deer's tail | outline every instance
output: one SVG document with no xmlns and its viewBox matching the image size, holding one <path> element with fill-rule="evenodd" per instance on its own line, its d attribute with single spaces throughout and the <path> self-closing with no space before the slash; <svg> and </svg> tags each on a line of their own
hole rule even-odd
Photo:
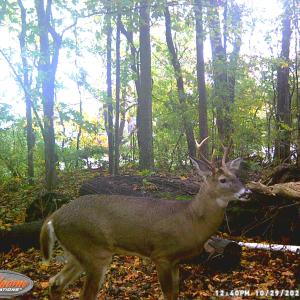
<svg viewBox="0 0 300 300">
<path fill-rule="evenodd" d="M 43 259 L 45 262 L 49 262 L 50 259 L 52 255 L 52 253 L 56 239 L 52 220 L 48 218 L 44 223 L 41 229 L 40 238 L 40 242 L 41 252 Z"/>
</svg>

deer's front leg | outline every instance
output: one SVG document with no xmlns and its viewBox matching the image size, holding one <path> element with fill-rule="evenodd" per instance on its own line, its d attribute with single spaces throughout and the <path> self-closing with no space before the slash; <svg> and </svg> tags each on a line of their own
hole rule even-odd
<svg viewBox="0 0 300 300">
<path fill-rule="evenodd" d="M 178 299 L 179 287 L 179 269 L 177 264 L 173 264 L 169 262 L 163 261 L 165 262 L 156 262 L 156 266 L 159 280 L 163 294 L 165 300 L 176 300 Z"/>
</svg>

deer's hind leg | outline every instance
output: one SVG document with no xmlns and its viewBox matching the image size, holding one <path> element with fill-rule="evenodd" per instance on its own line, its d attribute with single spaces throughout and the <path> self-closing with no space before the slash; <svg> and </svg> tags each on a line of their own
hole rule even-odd
<svg viewBox="0 0 300 300">
<path fill-rule="evenodd" d="M 84 269 L 86 273 L 86 277 L 83 289 L 80 296 L 80 300 L 96 300 L 97 294 L 101 287 L 103 283 L 105 276 L 106 270 L 112 259 L 112 256 L 109 252 L 109 254 L 96 257 L 92 257 L 90 258 L 86 257 L 83 263 Z"/>
<path fill-rule="evenodd" d="M 65 288 L 74 281 L 78 278 L 83 271 L 79 264 L 75 259 L 71 258 L 69 258 L 66 264 L 62 270 L 56 275 L 50 279 L 49 284 L 50 288 L 49 289 L 50 299 L 53 300 L 57 300 L 61 299 L 62 293 Z"/>
</svg>

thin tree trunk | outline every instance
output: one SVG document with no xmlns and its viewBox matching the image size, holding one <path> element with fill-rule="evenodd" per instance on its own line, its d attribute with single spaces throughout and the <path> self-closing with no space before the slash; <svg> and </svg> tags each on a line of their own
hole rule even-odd
<svg viewBox="0 0 300 300">
<path fill-rule="evenodd" d="M 171 56 L 171 59 L 175 74 L 178 94 L 179 100 L 181 106 L 183 123 L 184 128 L 187 142 L 189 155 L 194 157 L 196 154 L 196 147 L 193 130 L 192 125 L 187 116 L 186 112 L 188 108 L 186 104 L 186 95 L 184 89 L 183 77 L 182 75 L 181 66 L 176 53 L 173 41 L 171 27 L 171 19 L 168 7 L 167 5 L 164 12 L 165 18 L 166 36 L 166 40 L 169 52 Z"/>
<path fill-rule="evenodd" d="M 119 145 L 122 144 L 126 119 L 126 86 L 122 88 L 121 93 L 122 94 L 121 97 L 122 100 L 120 104 L 120 118 L 119 135 Z"/>
<path fill-rule="evenodd" d="M 67 141 L 66 131 L 66 127 L 65 127 L 63 114 L 57 107 L 57 110 L 59 118 L 62 128 L 62 136 L 63 136 L 62 140 L 61 149 L 62 153 L 63 153 L 65 149 L 66 139 Z"/>
<path fill-rule="evenodd" d="M 225 56 L 227 56 L 227 45 L 228 29 L 228 0 L 225 0 L 223 3 L 224 7 L 223 20 L 224 25 L 223 28 L 223 40 Z"/>
<path fill-rule="evenodd" d="M 277 69 L 277 105 L 276 116 L 277 134 L 278 136 L 276 140 L 275 145 L 274 159 L 279 162 L 280 161 L 289 160 L 290 154 L 290 144 L 291 134 L 290 130 L 291 124 L 291 99 L 289 91 L 289 59 L 290 43 L 292 31 L 291 26 L 291 8 L 288 0 L 284 0 L 284 13 L 282 23 L 282 46 L 279 65 Z"/>
<path fill-rule="evenodd" d="M 140 97 L 141 99 L 140 92 L 140 73 L 138 65 L 138 52 L 134 45 L 133 37 L 133 33 L 132 31 L 128 29 L 126 30 L 121 20 L 120 25 L 120 29 L 121 33 L 125 36 L 127 41 L 130 48 L 131 62 L 130 67 L 134 77 L 134 80 L 137 98 L 137 103 L 140 103 Z M 122 114 L 122 118 L 120 126 L 120 144 L 123 138 L 123 131 L 125 126 L 125 122 L 126 108 L 125 110 L 126 102 L 125 97 L 126 93 L 124 88 L 123 91 L 123 95 L 122 97 L 123 101 Z M 130 141 L 131 148 L 133 152 L 133 160 L 135 160 L 134 155 L 135 146 L 134 139 L 134 132 L 130 138 L 131 143 Z M 137 117 L 138 119 L 138 115 L 137 113 Z"/>
<path fill-rule="evenodd" d="M 139 41 L 140 39 L 140 94 L 138 98 L 137 121 L 137 133 L 139 149 L 139 165 L 140 169 L 151 169 L 154 167 L 153 146 L 152 114 L 152 89 L 151 66 L 151 54 L 150 31 L 150 0 L 140 0 L 140 22 L 139 26 L 140 34 Z"/>
<path fill-rule="evenodd" d="M 82 99 L 82 97 L 80 85 L 78 81 L 77 80 L 77 85 L 79 96 L 79 109 L 80 123 L 78 127 L 78 131 L 76 141 L 76 146 L 77 154 L 80 148 L 80 142 L 82 131 L 82 124 L 81 126 L 83 116 Z M 78 167 L 78 160 L 76 164 Z"/>
<path fill-rule="evenodd" d="M 294 19 L 295 37 L 295 71 L 296 91 L 296 97 L 297 117 L 297 165 L 299 169 L 300 167 L 300 101 L 299 80 L 299 65 L 300 67 L 299 60 L 299 52 L 298 54 L 299 48 L 299 36 L 300 32 L 298 20 L 297 15 L 297 8 L 299 9 L 297 5 L 298 1 L 300 0 L 293 0 L 293 11 Z"/>
<path fill-rule="evenodd" d="M 107 79 L 107 100 L 106 107 L 104 113 L 106 128 L 108 138 L 109 156 L 109 173 L 113 175 L 114 169 L 114 148 L 113 125 L 113 117 L 112 94 L 112 34 L 111 15 L 109 12 L 106 17 L 107 23 Z"/>
<path fill-rule="evenodd" d="M 231 25 L 233 29 L 234 33 L 233 49 L 231 53 L 230 54 L 228 68 L 228 80 L 229 100 L 231 105 L 234 101 L 235 95 L 235 93 L 236 73 L 239 55 L 240 55 L 240 50 L 242 41 L 241 36 L 242 23 L 241 20 L 241 10 L 239 6 L 237 5 L 233 5 L 232 10 L 232 23 Z"/>
<path fill-rule="evenodd" d="M 77 60 L 79 55 L 78 42 L 78 38 L 76 26 L 74 30 L 76 49 L 75 50 L 76 54 L 75 59 L 75 65 L 77 72 L 76 79 L 76 83 L 79 96 L 79 114 L 80 120 L 78 127 L 78 131 L 76 139 L 76 146 L 77 154 L 76 163 L 76 167 L 80 166 L 79 165 L 79 159 L 78 154 L 79 156 L 80 145 L 82 130 L 83 109 L 82 97 L 81 86 L 82 86 L 84 81 L 85 81 L 85 74 L 82 70 L 78 68 L 78 65 Z"/>
<path fill-rule="evenodd" d="M 134 77 L 135 86 L 138 99 L 140 98 L 140 77 L 139 70 L 137 64 L 137 59 L 138 61 L 137 54 L 138 52 L 134 45 L 133 38 L 133 32 L 127 29 L 127 31 L 125 28 L 121 20 L 120 25 L 120 29 L 121 33 L 125 36 L 130 47 L 131 57 L 131 62 L 130 67 L 133 73 Z"/>
<path fill-rule="evenodd" d="M 23 78 L 24 86 L 27 91 L 25 94 L 26 112 L 26 123 L 27 121 L 26 129 L 27 137 L 26 135 L 27 143 L 27 172 L 28 180 L 29 184 L 33 184 L 34 180 L 34 157 L 33 153 L 34 149 L 35 139 L 32 123 L 32 107 L 31 102 L 32 104 L 31 95 L 31 84 L 29 78 L 28 68 L 28 64 L 26 56 L 26 40 L 25 42 L 27 28 L 26 11 L 21 0 L 18 0 L 18 4 L 21 10 L 21 16 L 22 28 L 21 32 L 19 36 L 19 41 L 20 45 L 22 62 L 23 66 Z"/>
<path fill-rule="evenodd" d="M 40 43 L 39 74 L 39 79 L 42 84 L 42 98 L 44 117 L 44 128 L 45 158 L 46 180 L 46 187 L 48 191 L 53 190 L 57 182 L 56 169 L 56 165 L 57 157 L 55 151 L 54 115 L 54 98 L 55 78 L 58 62 L 59 51 L 60 49 L 62 37 L 55 32 L 53 27 L 50 28 L 50 23 L 51 9 L 52 1 L 47 1 L 47 6 L 45 9 L 43 0 L 35 0 L 35 4 L 38 20 L 38 28 Z M 50 29 L 53 40 L 53 54 L 51 55 L 49 43 L 49 35 Z"/>
<path fill-rule="evenodd" d="M 120 62 L 120 42 L 121 44 L 120 35 L 120 30 L 121 16 L 120 13 L 117 17 L 117 24 L 116 45 L 116 100 L 115 121 L 115 153 L 114 174 L 118 176 L 119 170 L 119 146 L 120 140 L 119 136 L 120 116 L 120 87 L 121 83 Z"/>
<path fill-rule="evenodd" d="M 200 140 L 202 140 L 208 136 L 207 110 L 207 98 L 205 82 L 205 75 L 204 52 L 204 45 L 203 47 L 205 35 L 203 28 L 203 13 L 202 0 L 195 0 L 195 4 L 194 9 L 195 9 L 196 29 L 196 41 L 197 63 L 197 78 L 198 96 L 199 100 L 198 104 L 199 114 L 199 130 Z M 208 154 L 208 147 L 207 143 L 204 143 L 202 151 L 207 158 Z"/>
<path fill-rule="evenodd" d="M 214 92 L 216 107 L 216 120 L 219 136 L 222 142 L 224 143 L 230 139 L 232 128 L 231 120 L 229 115 L 230 111 L 229 91 L 227 81 L 227 64 L 225 48 L 223 47 L 218 9 L 218 4 L 216 0 L 210 0 L 210 4 L 208 8 L 208 20 L 212 53 L 213 76 L 214 86 Z"/>
<path fill-rule="evenodd" d="M 65 157 L 65 145 L 67 140 L 66 131 L 66 127 L 64 123 L 64 117 L 62 112 L 57 106 L 57 110 L 61 126 L 62 126 L 62 133 L 61 133 L 63 137 L 62 136 L 61 148 L 61 152 L 62 160 L 65 166 L 65 169 L 68 169 L 67 163 Z"/>
</svg>

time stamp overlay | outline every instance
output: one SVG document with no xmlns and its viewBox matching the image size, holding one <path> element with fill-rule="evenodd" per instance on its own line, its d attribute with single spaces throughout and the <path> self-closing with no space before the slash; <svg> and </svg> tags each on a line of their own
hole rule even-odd
<svg viewBox="0 0 300 300">
<path fill-rule="evenodd" d="M 236 297 L 245 297 L 249 296 L 264 297 L 270 296 L 268 297 L 299 297 L 300 295 L 300 290 L 298 289 L 271 289 L 267 290 L 259 289 L 254 290 L 246 289 L 242 289 L 224 290 L 220 289 L 215 291 L 215 296 L 220 297 L 229 297 L 227 296 Z"/>
</svg>

